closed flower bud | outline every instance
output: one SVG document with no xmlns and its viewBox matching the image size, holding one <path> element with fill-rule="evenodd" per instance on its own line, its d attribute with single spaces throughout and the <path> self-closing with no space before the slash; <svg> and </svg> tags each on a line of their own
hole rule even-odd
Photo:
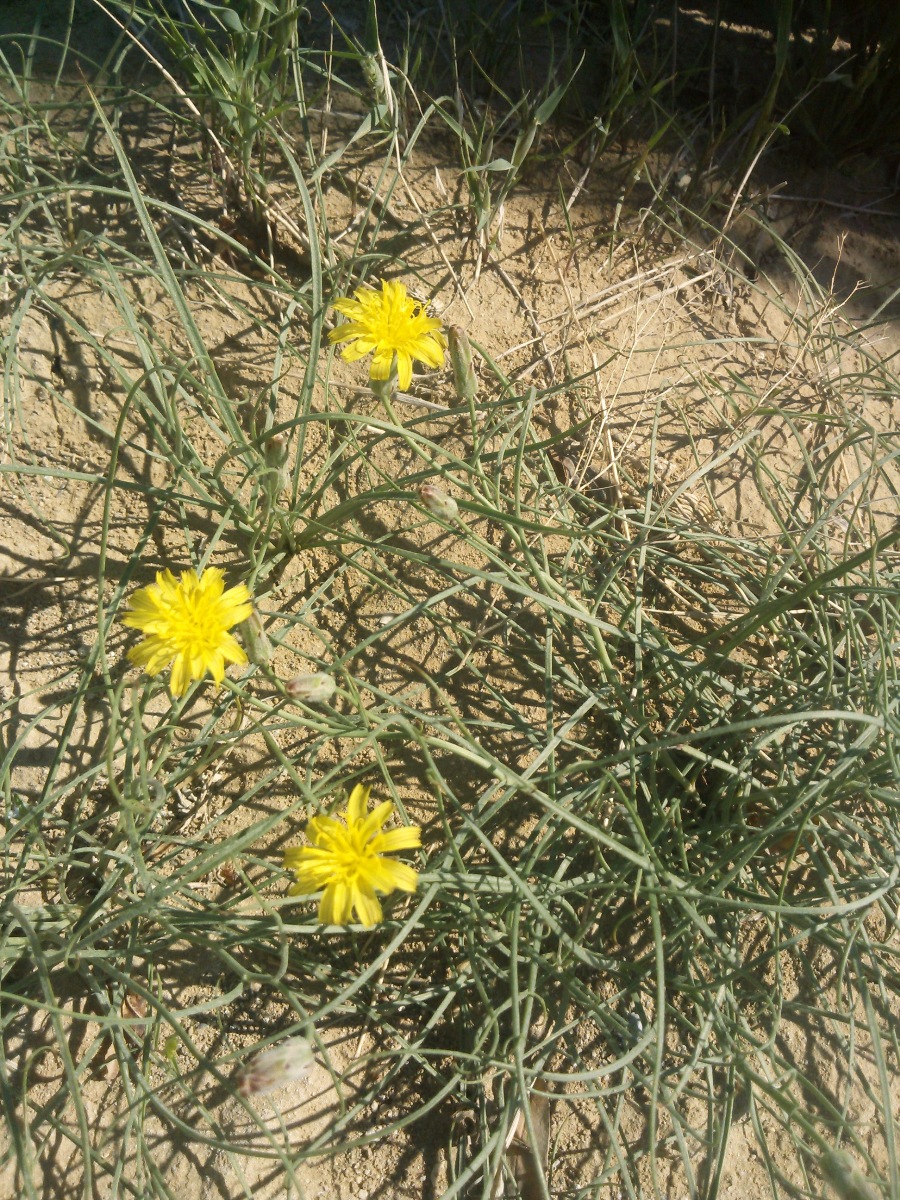
<svg viewBox="0 0 900 1200">
<path fill-rule="evenodd" d="M 266 469 L 264 477 L 264 485 L 270 507 L 274 507 L 278 498 L 289 484 L 290 476 L 286 465 L 289 454 L 289 446 L 288 439 L 282 434 L 277 434 L 267 439 L 263 448 Z"/>
<path fill-rule="evenodd" d="M 320 704 L 328 702 L 333 696 L 336 690 L 336 684 L 332 677 L 325 673 L 319 672 L 298 675 L 287 682 L 284 687 L 290 697 L 312 704 Z"/>
<path fill-rule="evenodd" d="M 295 1036 L 253 1056 L 239 1071 L 237 1077 L 238 1092 L 245 1097 L 267 1093 L 286 1084 L 303 1078 L 308 1074 L 313 1062 L 313 1055 L 310 1043 L 305 1037 Z"/>
<path fill-rule="evenodd" d="M 264 445 L 264 454 L 266 466 L 270 468 L 279 469 L 286 464 L 289 452 L 288 440 L 284 434 L 276 434 L 267 439 Z"/>
<path fill-rule="evenodd" d="M 385 88 L 384 77 L 378 61 L 373 54 L 367 53 L 359 59 L 359 66 L 366 81 L 378 102 L 384 102 Z"/>
<path fill-rule="evenodd" d="M 271 658 L 271 646 L 258 612 L 254 609 L 240 627 L 243 642 L 249 661 L 259 666 L 267 666 Z"/>
<path fill-rule="evenodd" d="M 459 326 L 449 326 L 447 330 L 448 347 L 452 366 L 455 390 L 460 401 L 474 401 L 477 391 L 477 381 L 474 370 L 471 347 L 466 332 Z"/>
<path fill-rule="evenodd" d="M 843 1151 L 829 1150 L 820 1157 L 820 1166 L 822 1173 L 831 1185 L 840 1200 L 876 1200 L 879 1194 L 849 1154 Z"/>
<path fill-rule="evenodd" d="M 443 520 L 450 522 L 457 518 L 458 512 L 458 506 L 456 501 L 435 485 L 427 484 L 420 487 L 419 492 L 420 499 L 429 512 Z"/>
</svg>

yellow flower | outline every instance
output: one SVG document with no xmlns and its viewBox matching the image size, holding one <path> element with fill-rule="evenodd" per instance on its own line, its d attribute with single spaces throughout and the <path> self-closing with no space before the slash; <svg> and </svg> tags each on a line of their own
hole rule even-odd
<svg viewBox="0 0 900 1200">
<path fill-rule="evenodd" d="M 228 630 L 251 615 L 252 609 L 250 593 L 244 584 L 225 590 L 222 570 L 209 568 L 199 576 L 192 570 L 182 572 L 180 581 L 168 570 L 157 573 L 155 584 L 140 589 L 132 596 L 124 623 L 143 632 L 145 638 L 128 653 L 129 660 L 154 676 L 171 665 L 170 691 L 176 696 L 184 695 L 191 681 L 202 679 L 209 670 L 218 685 L 224 677 L 225 663 L 245 664 L 246 654 Z"/>
<path fill-rule="evenodd" d="M 373 352 L 370 374 L 372 380 L 386 380 L 390 377 L 393 355 L 397 355 L 399 388 L 404 391 L 409 388 L 412 378 L 412 362 L 414 358 L 436 369 L 443 365 L 446 342 L 439 320 L 427 316 L 421 305 L 409 297 L 403 284 L 383 280 L 381 292 L 365 287 L 356 289 L 353 298 L 344 298 L 334 301 L 332 307 L 350 320 L 329 333 L 330 343 L 349 342 L 341 351 L 343 358 L 351 363 Z"/>
<path fill-rule="evenodd" d="M 370 788 L 358 784 L 351 792 L 344 815 L 346 826 L 328 815 L 315 817 L 308 822 L 306 834 L 313 846 L 289 848 L 284 854 L 284 866 L 295 872 L 296 882 L 290 889 L 290 895 L 308 895 L 324 889 L 317 916 L 323 924 L 349 924 L 355 911 L 361 925 L 372 927 L 382 919 L 382 909 L 375 892 L 387 894 L 397 889 L 411 894 L 417 889 L 417 871 L 405 864 L 380 857 L 393 851 L 418 848 L 421 844 L 421 829 L 416 826 L 405 826 L 383 832 L 382 827 L 395 808 L 389 801 L 379 804 L 368 816 L 366 810 Z"/>
</svg>

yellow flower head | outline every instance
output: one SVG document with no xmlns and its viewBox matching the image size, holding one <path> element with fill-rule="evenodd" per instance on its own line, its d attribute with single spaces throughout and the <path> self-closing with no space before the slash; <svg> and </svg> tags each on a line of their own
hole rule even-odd
<svg viewBox="0 0 900 1200">
<path fill-rule="evenodd" d="M 349 319 L 349 323 L 341 325 L 329 333 L 329 342 L 348 342 L 341 352 L 345 361 L 356 361 L 368 354 L 373 354 L 370 372 L 371 380 L 386 380 L 390 377 L 393 355 L 397 355 L 399 388 L 404 391 L 409 388 L 412 378 L 412 362 L 414 358 L 436 369 L 443 365 L 446 342 L 439 320 L 427 316 L 421 305 L 409 297 L 403 284 L 383 280 L 381 292 L 365 287 L 356 288 L 353 298 L 344 298 L 334 301 L 332 307 Z"/>
<path fill-rule="evenodd" d="M 245 664 L 246 654 L 228 630 L 251 615 L 252 609 L 250 593 L 244 584 L 225 590 L 222 570 L 209 568 L 199 576 L 194 570 L 184 571 L 178 581 L 169 569 L 156 574 L 156 583 L 138 590 L 131 598 L 124 624 L 142 631 L 145 638 L 128 653 L 129 660 L 154 676 L 171 665 L 170 691 L 177 697 L 184 695 L 191 681 L 203 679 L 209 670 L 218 685 L 224 677 L 225 663 Z"/>
<path fill-rule="evenodd" d="M 417 889 L 417 871 L 405 864 L 380 857 L 393 851 L 418 848 L 421 844 L 421 829 L 416 826 L 405 826 L 383 832 L 382 827 L 395 808 L 389 801 L 378 804 L 370 814 L 365 813 L 371 788 L 357 784 L 351 793 L 344 816 L 346 825 L 329 816 L 316 816 L 307 823 L 306 834 L 312 846 L 287 849 L 284 854 L 284 866 L 295 872 L 296 882 L 290 889 L 290 895 L 308 895 L 324 889 L 317 916 L 323 924 L 349 924 L 354 912 L 362 925 L 370 928 L 382 919 L 382 910 L 376 892 L 387 894 L 395 890 L 411 893 Z"/>
</svg>

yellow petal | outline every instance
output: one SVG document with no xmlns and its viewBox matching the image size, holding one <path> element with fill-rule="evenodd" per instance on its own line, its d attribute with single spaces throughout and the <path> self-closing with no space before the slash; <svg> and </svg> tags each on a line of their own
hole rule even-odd
<svg viewBox="0 0 900 1200">
<path fill-rule="evenodd" d="M 171 595 L 177 592 L 178 582 L 173 574 L 168 568 L 156 574 L 156 585 L 166 598 L 171 598 Z"/>
<path fill-rule="evenodd" d="M 153 651 L 144 665 L 145 671 L 151 675 L 155 675 L 167 669 L 171 664 L 175 656 L 175 651 L 170 643 L 161 639 L 148 639 L 148 644 Z"/>
<path fill-rule="evenodd" d="M 129 609 L 131 616 L 131 621 L 126 617 L 126 623 L 134 623 L 135 618 L 146 619 L 153 619 L 159 616 L 162 610 L 157 592 L 151 588 L 139 589 L 129 600 Z"/>
<path fill-rule="evenodd" d="M 242 665 L 247 663 L 248 659 L 244 650 L 231 634 L 222 634 L 222 638 L 219 644 L 218 649 L 222 656 L 230 662 L 237 665 Z"/>
<path fill-rule="evenodd" d="M 361 336 L 356 342 L 343 347 L 341 351 L 341 356 L 345 362 L 352 362 L 357 361 L 374 350 L 376 344 L 370 339 Z"/>
<path fill-rule="evenodd" d="M 314 893 L 324 888 L 335 874 L 335 866 L 334 857 L 330 852 L 317 850 L 312 848 L 302 848 L 285 854 L 285 866 L 294 870 L 297 884 L 304 893 Z"/>
<path fill-rule="evenodd" d="M 202 573 L 202 577 L 198 577 L 194 571 L 190 572 L 198 589 L 203 591 L 209 599 L 216 599 L 221 596 L 224 591 L 224 575 L 221 568 L 209 567 Z"/>
<path fill-rule="evenodd" d="M 170 686 L 173 695 L 180 698 L 187 692 L 191 679 L 190 670 L 186 655 L 182 653 L 177 655 L 172 667 Z"/>
<path fill-rule="evenodd" d="M 225 672 L 225 660 L 223 655 L 219 650 L 210 655 L 206 664 L 213 677 L 216 686 L 220 686 L 224 678 Z M 202 678 L 204 674 L 204 662 L 201 656 L 199 664 L 192 664 L 192 674 L 194 678 Z"/>
<path fill-rule="evenodd" d="M 160 650 L 158 639 L 148 637 L 136 646 L 130 649 L 127 656 L 129 661 L 137 667 L 148 667 L 153 658 L 159 654 Z M 148 672 L 154 675 L 159 668 Z M 168 665 L 167 661 L 163 666 Z"/>
<path fill-rule="evenodd" d="M 394 281 L 382 280 L 382 293 L 389 304 L 402 305 L 408 298 L 408 294 L 404 284 Z"/>
<path fill-rule="evenodd" d="M 318 816 L 310 819 L 306 828 L 306 835 L 314 846 L 321 846 L 327 849 L 336 843 L 340 843 L 346 835 L 346 831 L 343 825 L 333 818 L 328 816 Z"/>
<path fill-rule="evenodd" d="M 328 885 L 334 873 L 333 866 L 316 865 L 311 863 L 301 865 L 295 871 L 295 887 L 298 894 L 310 895 L 320 891 Z"/>
<path fill-rule="evenodd" d="M 359 321 L 364 315 L 363 305 L 359 299 L 349 298 L 340 298 L 332 302 L 330 306 L 342 315 L 347 317 L 353 321 Z"/>
<path fill-rule="evenodd" d="M 410 893 L 416 892 L 418 882 L 418 872 L 404 863 L 389 859 L 382 859 L 382 863 L 389 871 L 391 882 L 391 890 L 395 889 Z"/>
<path fill-rule="evenodd" d="M 346 817 L 348 826 L 355 825 L 364 819 L 367 804 L 371 788 L 357 783 L 353 788 L 347 802 Z"/>
<path fill-rule="evenodd" d="M 421 844 L 421 827 L 411 825 L 389 830 L 381 834 L 373 845 L 373 849 L 378 853 L 390 853 L 402 850 L 419 848 Z"/>
<path fill-rule="evenodd" d="M 358 916 L 360 923 L 370 929 L 382 919 L 382 908 L 374 892 L 362 886 L 357 886 L 352 889 L 353 899 L 353 906 Z"/>
<path fill-rule="evenodd" d="M 412 380 L 412 359 L 410 355 L 404 351 L 397 350 L 398 384 L 401 391 L 406 391 L 410 387 Z"/>
<path fill-rule="evenodd" d="M 328 339 L 331 344 L 368 336 L 367 326 L 357 321 L 341 323 L 328 333 Z"/>
<path fill-rule="evenodd" d="M 229 625 L 235 624 L 246 619 L 252 611 L 252 598 L 248 588 L 242 583 L 229 589 L 222 594 L 219 600 L 219 610 L 223 617 L 227 619 Z"/>
<path fill-rule="evenodd" d="M 333 924 L 342 925 L 350 923 L 352 916 L 352 903 L 350 891 L 342 881 L 336 881 L 329 884 L 325 891 L 319 906 L 318 917 L 323 924 Z"/>
<path fill-rule="evenodd" d="M 394 808 L 392 802 L 386 801 L 379 805 L 357 825 L 358 836 L 363 844 L 377 841 L 382 826 L 392 813 Z"/>
<path fill-rule="evenodd" d="M 426 336 L 418 339 L 413 350 L 414 356 L 427 365 L 437 368 L 443 366 L 444 356 L 443 348 L 431 337 Z"/>
<path fill-rule="evenodd" d="M 370 368 L 370 380 L 383 381 L 389 379 L 393 362 L 393 357 L 395 352 L 393 347 L 387 348 L 379 347 L 374 354 Z"/>
<path fill-rule="evenodd" d="M 364 882 L 369 888 L 383 894 L 388 894 L 394 890 L 393 874 L 390 868 L 395 864 L 390 860 L 375 857 L 366 862 Z"/>
</svg>

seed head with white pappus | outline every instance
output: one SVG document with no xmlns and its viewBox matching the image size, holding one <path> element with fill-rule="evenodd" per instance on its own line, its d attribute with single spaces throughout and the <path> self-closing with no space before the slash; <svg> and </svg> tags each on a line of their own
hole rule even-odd
<svg viewBox="0 0 900 1200">
<path fill-rule="evenodd" d="M 256 1054 L 239 1070 L 237 1077 L 238 1092 L 245 1097 L 266 1093 L 286 1084 L 303 1078 L 308 1074 L 314 1060 L 310 1042 L 302 1036 L 295 1036 Z"/>
<path fill-rule="evenodd" d="M 291 698 L 303 701 L 308 704 L 320 704 L 327 703 L 333 696 L 336 690 L 336 684 L 333 678 L 324 672 L 316 672 L 297 675 L 285 683 L 285 690 Z"/>
</svg>

